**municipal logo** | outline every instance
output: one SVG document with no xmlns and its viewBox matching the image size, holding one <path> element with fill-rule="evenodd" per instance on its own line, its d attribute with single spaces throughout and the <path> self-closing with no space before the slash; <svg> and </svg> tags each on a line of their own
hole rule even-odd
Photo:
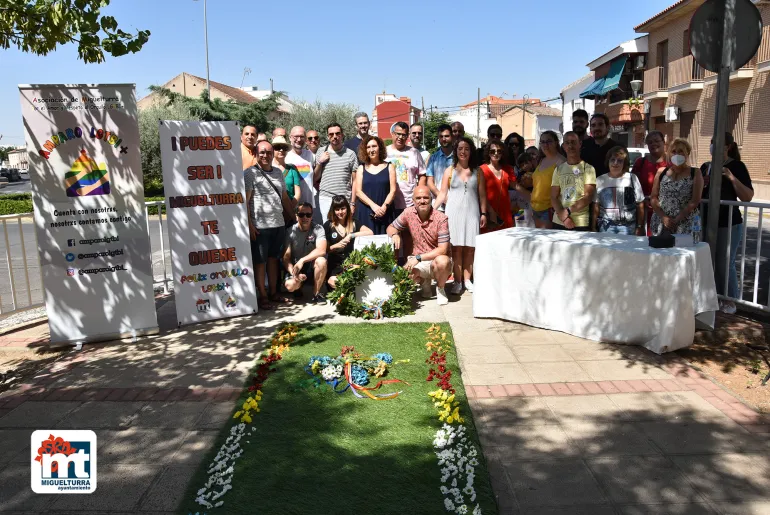
<svg viewBox="0 0 770 515">
<path fill-rule="evenodd" d="M 208 299 L 198 299 L 196 303 L 197 311 L 203 313 L 209 312 L 211 308 L 210 300 Z"/>
<path fill-rule="evenodd" d="M 44 494 L 52 493 L 73 494 L 93 493 L 97 486 L 97 449 L 96 434 L 89 430 L 36 430 L 31 435 L 31 488 L 35 493 Z"/>
<path fill-rule="evenodd" d="M 65 257 L 65 258 L 67 262 L 71 262 L 75 260 L 75 255 L 72 253 L 67 253 Z"/>
<path fill-rule="evenodd" d="M 69 277 L 75 276 L 76 270 L 73 268 L 67 268 L 67 276 L 71 276 Z"/>
<path fill-rule="evenodd" d="M 68 239 L 67 241 L 68 247 L 72 247 L 76 246 L 76 240 L 74 239 Z"/>
</svg>

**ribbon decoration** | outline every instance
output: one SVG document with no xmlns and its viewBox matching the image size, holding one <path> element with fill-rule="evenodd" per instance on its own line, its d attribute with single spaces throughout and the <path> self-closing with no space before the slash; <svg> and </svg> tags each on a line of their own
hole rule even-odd
<svg viewBox="0 0 770 515">
<path fill-rule="evenodd" d="M 409 383 L 399 379 L 382 380 L 372 387 L 363 387 L 352 382 L 352 366 L 351 362 L 347 362 L 344 369 L 346 378 L 352 391 L 357 397 L 362 398 L 364 395 L 373 400 L 386 400 L 396 398 L 402 391 L 385 394 L 372 394 L 370 391 L 379 389 L 383 384 L 402 383 L 409 385 Z M 363 393 L 362 396 L 359 392 Z"/>
<path fill-rule="evenodd" d="M 372 304 L 368 306 L 361 304 L 365 312 L 371 312 L 373 315 L 373 319 L 376 320 L 383 319 L 382 306 L 388 300 L 383 300 L 376 304 Z"/>
<path fill-rule="evenodd" d="M 326 384 L 332 387 L 332 390 L 336 393 L 341 394 L 345 392 L 350 387 L 349 382 L 342 390 L 338 390 L 338 388 L 343 382 L 339 378 L 335 378 L 332 380 L 325 380 Z M 312 371 L 312 369 L 307 365 L 304 369 L 310 376 L 316 379 L 317 377 Z"/>
</svg>

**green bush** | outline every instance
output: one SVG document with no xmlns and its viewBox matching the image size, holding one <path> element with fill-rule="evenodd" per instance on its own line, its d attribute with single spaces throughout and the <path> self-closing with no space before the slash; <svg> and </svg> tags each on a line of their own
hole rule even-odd
<svg viewBox="0 0 770 515">
<path fill-rule="evenodd" d="M 149 206 L 147 209 L 148 215 L 158 215 L 158 207 L 160 207 L 162 214 L 166 212 L 165 206 Z M 166 200 L 164 196 L 145 196 L 145 202 L 158 201 L 162 201 Z"/>
<path fill-rule="evenodd" d="M 31 193 L 13 193 L 9 194 L 0 194 L 0 200 L 12 200 L 16 201 L 21 200 L 31 200 Z"/>
<path fill-rule="evenodd" d="M 26 200 L 17 200 L 7 199 L 0 196 L 0 215 L 7 215 L 29 213 L 33 211 L 32 201 L 31 198 Z"/>
</svg>

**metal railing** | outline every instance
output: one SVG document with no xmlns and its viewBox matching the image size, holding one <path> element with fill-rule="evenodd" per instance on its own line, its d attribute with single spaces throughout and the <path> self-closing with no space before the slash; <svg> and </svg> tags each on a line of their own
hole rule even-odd
<svg viewBox="0 0 770 515">
<path fill-rule="evenodd" d="M 740 249 L 736 254 L 736 265 L 738 265 L 738 258 L 740 258 L 740 264 L 736 271 L 738 282 L 738 288 L 737 297 L 729 297 L 728 292 L 730 257 L 730 251 L 732 240 L 732 231 L 726 231 L 727 237 L 724 260 L 724 278 L 722 286 L 723 294 L 717 295 L 720 299 L 729 300 L 743 306 L 770 312 L 770 277 L 767 277 L 768 287 L 763 293 L 764 298 L 760 298 L 762 247 L 763 234 L 762 229 L 764 212 L 770 213 L 770 203 L 720 200 L 720 206 L 730 206 L 727 227 L 732 228 L 734 212 L 733 206 L 742 210 L 743 226 L 741 237 Z M 756 232 L 756 248 L 751 256 L 747 256 L 747 243 L 750 226 L 749 220 L 754 218 L 754 215 L 758 217 Z M 744 286 L 747 270 L 747 261 L 753 258 L 753 283 L 748 295 L 751 300 L 744 300 Z M 702 199 L 701 204 L 701 221 L 708 206 L 708 199 Z M 754 232 L 753 225 L 750 232 Z"/>
<path fill-rule="evenodd" d="M 5 259 L 5 269 L 0 275 L 0 314 L 7 315 L 17 311 L 44 306 L 44 290 L 38 248 L 38 243 L 32 212 L 0 216 L 3 232 L 0 242 L 5 245 L 1 254 Z M 161 289 L 165 293 L 169 292 L 169 277 L 166 240 L 168 236 L 164 224 L 162 209 L 164 201 L 145 202 L 145 211 L 147 223 L 146 230 L 151 243 L 151 262 L 153 278 L 153 288 Z M 157 207 L 157 231 L 152 231 L 149 207 Z M 160 263 L 161 271 L 156 271 L 155 246 L 160 253 Z M 7 284 L 5 276 L 7 272 Z"/>
<path fill-rule="evenodd" d="M 670 74 L 668 86 L 670 88 L 693 82 L 698 82 L 703 81 L 704 77 L 703 69 L 699 65 L 694 59 L 692 54 L 670 62 Z"/>
</svg>

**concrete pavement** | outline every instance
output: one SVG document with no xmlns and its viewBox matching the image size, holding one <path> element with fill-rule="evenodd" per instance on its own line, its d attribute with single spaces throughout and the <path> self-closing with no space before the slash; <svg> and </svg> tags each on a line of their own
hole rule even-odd
<svg viewBox="0 0 770 515">
<path fill-rule="evenodd" d="M 467 294 L 441 309 L 431 300 L 400 321 L 431 322 L 448 321 L 452 326 L 466 388 L 502 514 L 574 513 L 770 513 L 770 422 L 675 357 L 658 357 L 643 349 L 598 343 L 507 322 L 472 318 L 471 295 Z M 83 351 L 70 353 L 18 390 L 0 395 L 0 456 L 0 512 L 41 513 L 173 513 L 195 469 L 230 416 L 246 374 L 276 326 L 287 320 L 314 323 L 353 322 L 335 314 L 330 306 L 291 306 L 259 315 L 176 328 L 173 300 L 159 304 L 160 335 L 133 343 L 118 342 L 86 346 Z M 29 487 L 29 438 L 32 430 L 43 428 L 93 428 L 99 440 L 100 477 L 97 492 L 89 496 L 46 496 L 33 494 Z M 4 350 L 31 345 L 47 336 L 38 329 L 0 337 Z"/>
</svg>

